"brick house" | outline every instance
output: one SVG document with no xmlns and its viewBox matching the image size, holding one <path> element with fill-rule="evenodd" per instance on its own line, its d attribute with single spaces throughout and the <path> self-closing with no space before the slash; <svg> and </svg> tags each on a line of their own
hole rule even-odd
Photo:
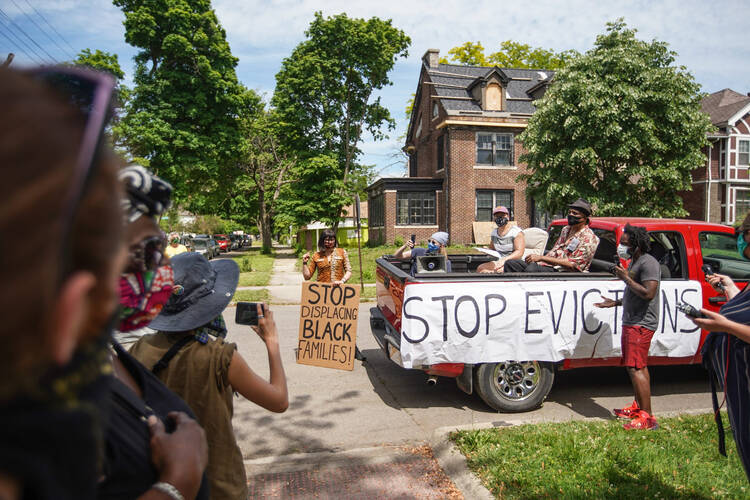
<svg viewBox="0 0 750 500">
<path fill-rule="evenodd" d="M 439 50 L 429 49 L 424 55 L 404 148 L 408 156 L 408 178 L 382 178 L 368 187 L 370 239 L 383 243 L 392 243 L 398 235 L 405 239 L 416 233 L 418 241 L 425 241 L 434 231 L 443 230 L 451 234 L 451 243 L 474 243 L 472 222 L 477 221 L 491 221 L 493 206 L 506 205 L 519 226 L 545 225 L 545 216 L 536 209 L 534 201 L 526 197 L 525 184 L 515 179 L 527 171 L 526 165 L 517 161 L 524 148 L 516 138 L 525 128 L 535 109 L 533 102 L 544 94 L 553 74 L 547 70 L 513 69 L 439 64 Z"/>
<path fill-rule="evenodd" d="M 741 222 L 750 208 L 750 96 L 738 93 L 730 89 L 725 89 L 706 96 L 702 101 L 702 110 L 710 116 L 712 122 L 718 131 L 708 134 L 709 146 L 704 148 L 705 164 L 692 171 L 692 191 L 682 193 L 683 201 L 690 218 L 710 222 L 729 224 Z"/>
</svg>

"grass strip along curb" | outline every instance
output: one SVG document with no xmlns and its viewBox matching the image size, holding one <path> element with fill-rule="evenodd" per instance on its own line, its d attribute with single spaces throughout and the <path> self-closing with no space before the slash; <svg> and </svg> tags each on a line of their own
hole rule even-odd
<svg viewBox="0 0 750 500">
<path fill-rule="evenodd" d="M 535 498 L 591 499 L 610 498 L 626 499 L 663 498 L 675 499 L 716 498 L 749 498 L 750 488 L 736 450 L 731 432 L 727 432 L 727 459 L 718 454 L 717 433 L 712 414 L 659 418 L 661 429 L 654 431 L 624 431 L 619 421 L 577 421 L 528 425 L 451 433 L 450 438 L 466 457 L 469 468 L 480 477 L 483 483 L 497 498 L 508 499 Z M 724 414 L 725 429 L 729 429 L 728 420 Z"/>
</svg>

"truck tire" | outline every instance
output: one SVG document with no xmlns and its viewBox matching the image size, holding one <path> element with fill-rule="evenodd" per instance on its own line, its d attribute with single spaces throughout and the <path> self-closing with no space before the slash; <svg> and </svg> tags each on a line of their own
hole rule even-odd
<svg viewBox="0 0 750 500">
<path fill-rule="evenodd" d="M 504 362 L 481 364 L 476 371 L 476 384 L 477 392 L 483 401 L 497 411 L 512 413 L 529 411 L 540 407 L 551 389 L 554 379 L 554 367 L 552 363 L 537 361 L 508 361 Z"/>
</svg>

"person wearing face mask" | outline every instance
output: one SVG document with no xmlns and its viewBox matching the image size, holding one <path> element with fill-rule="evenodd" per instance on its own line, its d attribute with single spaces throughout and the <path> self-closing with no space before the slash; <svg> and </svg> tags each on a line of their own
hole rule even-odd
<svg viewBox="0 0 750 500">
<path fill-rule="evenodd" d="M 303 265 L 302 272 L 305 280 L 310 280 L 317 270 L 317 281 L 331 283 L 338 285 L 345 283 L 351 278 L 352 272 L 352 267 L 349 260 L 347 252 L 342 248 L 338 247 L 336 235 L 332 229 L 326 229 L 321 234 L 319 238 L 318 245 L 319 250 L 312 255 L 308 252 L 304 254 L 302 260 Z"/>
<path fill-rule="evenodd" d="M 748 213 L 740 226 L 737 230 L 738 235 L 737 238 L 737 246 L 740 256 L 746 260 L 750 260 L 750 246 L 748 245 L 750 236 L 750 213 Z"/>
<path fill-rule="evenodd" d="M 496 261 L 488 262 L 478 266 L 477 271 L 485 273 L 496 273 L 503 272 L 504 261 L 511 259 L 519 259 L 523 256 L 525 249 L 525 240 L 522 230 L 516 225 L 509 224 L 509 212 L 507 208 L 503 206 L 499 206 L 493 209 L 494 220 L 497 226 L 492 232 L 490 236 L 493 249 L 500 254 L 500 258 Z"/>
<path fill-rule="evenodd" d="M 215 500 L 229 500 L 247 498 L 248 492 L 243 459 L 232 428 L 233 400 L 235 392 L 268 410 L 279 413 L 288 408 L 287 384 L 280 355 L 277 331 L 272 312 L 267 305 L 257 304 L 258 326 L 252 327 L 264 342 L 268 357 L 270 375 L 268 382 L 253 371 L 238 351 L 236 344 L 224 341 L 227 330 L 222 314 L 234 295 L 239 277 L 239 266 L 232 259 L 220 259 L 209 262 L 200 254 L 191 252 L 176 256 L 171 262 L 175 272 L 175 285 L 174 292 L 160 314 L 150 325 L 158 333 L 142 337 L 131 349 L 132 354 L 189 404 L 206 430 L 209 447 L 207 475 L 211 486 L 211 498 Z"/>
<path fill-rule="evenodd" d="M 446 256 L 446 272 L 452 272 L 451 263 L 448 258 L 447 249 L 449 238 L 448 232 L 435 232 L 429 237 L 427 248 L 414 248 L 414 243 L 409 238 L 405 244 L 400 247 L 393 255 L 398 258 L 411 259 L 410 275 L 414 276 L 417 271 L 417 257 L 423 256 L 429 254 L 440 254 Z"/>
<path fill-rule="evenodd" d="M 0 499 L 96 499 L 98 484 L 108 467 L 105 433 L 115 411 L 112 400 L 114 380 L 109 346 L 116 316 L 119 277 L 126 259 L 116 157 L 101 142 L 114 89 L 112 77 L 74 67 L 48 67 L 17 71 L 0 68 L 0 98 L 4 119 L 0 121 L 0 162 L 3 166 L 2 203 L 0 210 L 0 235 L 24 234 L 36 249 L 32 259 L 24 246 L 4 245 L 0 268 L 5 284 L 0 290 L 3 321 L 0 330 Z M 126 498 L 164 499 L 167 481 L 185 498 L 193 498 L 205 463 L 205 439 L 198 424 L 175 413 L 173 433 L 168 434 L 153 415 L 139 421 L 147 460 L 154 472 L 153 479 L 140 493 Z"/>
<path fill-rule="evenodd" d="M 718 313 L 701 308 L 702 318 L 691 318 L 696 325 L 710 332 L 704 341 L 701 351 L 704 367 L 708 370 L 712 391 L 712 401 L 715 415 L 719 415 L 720 407 L 716 393 L 717 389 L 724 391 L 728 415 L 737 449 L 747 477 L 750 481 L 750 420 L 746 417 L 750 402 L 750 340 L 750 285 L 741 290 L 730 277 L 719 273 L 715 273 L 705 278 L 716 291 L 726 295 L 727 302 L 722 305 Z M 750 230 L 750 212 L 739 228 L 739 237 L 743 239 L 742 244 L 738 243 L 738 251 L 741 258 L 746 258 L 747 245 L 744 240 L 745 233 Z M 720 416 L 714 417 L 719 431 L 719 450 L 725 457 L 724 429 Z"/>
<path fill-rule="evenodd" d="M 592 211 L 591 206 L 587 200 L 580 198 L 568 206 L 568 225 L 562 229 L 561 233 L 551 250 L 544 255 L 529 254 L 524 260 L 518 259 L 506 260 L 504 267 L 504 272 L 548 272 L 557 270 L 579 272 L 588 271 L 600 240 L 588 226 Z"/>
<path fill-rule="evenodd" d="M 176 232 L 172 232 L 169 236 L 169 244 L 166 249 L 165 254 L 170 258 L 182 253 L 189 252 L 186 246 L 180 243 L 180 239 L 178 234 Z"/>
<path fill-rule="evenodd" d="M 163 493 L 174 493 L 174 489 L 185 497 L 208 499 L 209 484 L 202 470 L 191 469 L 189 460 L 185 460 L 187 471 L 172 467 L 178 474 L 159 478 L 149 455 L 152 451 L 144 433 L 144 421 L 149 419 L 170 430 L 173 426 L 192 425 L 198 428 L 193 411 L 189 406 L 132 356 L 116 340 L 112 342 L 111 361 L 115 376 L 112 398 L 112 410 L 106 434 L 107 453 L 104 470 L 98 486 L 97 497 L 103 499 L 134 498 L 148 491 L 157 483 Z M 119 332 L 144 334 L 150 331 L 146 328 L 161 311 L 171 296 L 174 286 L 174 273 L 165 254 L 165 237 L 155 220 L 168 209 L 171 202 L 172 186 L 143 167 L 132 165 L 120 170 L 119 177 L 126 191 L 122 207 L 125 214 L 126 227 L 127 261 L 120 276 L 120 308 L 117 325 Z M 170 448 L 170 451 L 190 457 L 191 448 Z M 186 474 L 194 482 L 188 491 L 182 483 Z M 205 436 L 200 429 L 201 435 L 194 438 L 196 444 L 205 444 Z M 207 449 L 204 457 L 203 467 L 207 462 Z"/>
<path fill-rule="evenodd" d="M 613 271 L 617 277 L 625 282 L 625 288 L 622 299 L 615 300 L 604 297 L 602 302 L 594 304 L 598 308 L 623 307 L 622 324 L 622 365 L 626 367 L 635 393 L 635 399 L 630 406 L 612 411 L 619 418 L 631 419 L 623 425 L 626 430 L 637 429 L 655 430 L 659 428 L 658 422 L 652 414 L 651 403 L 650 378 L 647 366 L 648 354 L 652 337 L 659 323 L 659 307 L 660 301 L 659 286 L 661 278 L 661 270 L 658 261 L 648 253 L 650 249 L 649 237 L 645 228 L 626 224 L 617 249 L 618 258 L 632 262 L 627 270 L 618 265 L 614 266 Z"/>
</svg>

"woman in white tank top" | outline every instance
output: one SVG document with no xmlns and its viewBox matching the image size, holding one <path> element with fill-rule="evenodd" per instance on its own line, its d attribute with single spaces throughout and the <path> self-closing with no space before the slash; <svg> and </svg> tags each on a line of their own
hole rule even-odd
<svg viewBox="0 0 750 500">
<path fill-rule="evenodd" d="M 521 259 L 525 250 L 525 239 L 522 231 L 518 226 L 509 224 L 509 213 L 507 208 L 503 206 L 499 206 L 493 209 L 493 217 L 497 226 L 492 232 L 490 236 L 492 249 L 500 254 L 500 258 L 495 261 L 484 263 L 477 268 L 478 272 L 490 273 L 503 272 L 503 266 L 506 259 Z"/>
</svg>

